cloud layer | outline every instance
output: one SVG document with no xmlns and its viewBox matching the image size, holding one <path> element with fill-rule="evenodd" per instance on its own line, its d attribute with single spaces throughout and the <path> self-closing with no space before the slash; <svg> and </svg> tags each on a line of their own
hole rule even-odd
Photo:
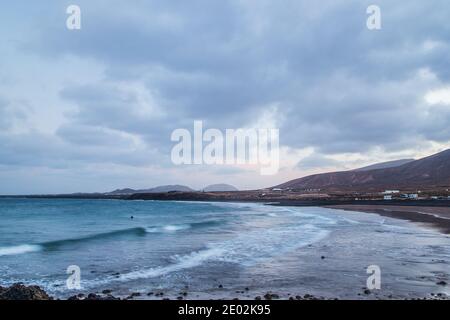
<svg viewBox="0 0 450 320">
<path fill-rule="evenodd" d="M 0 14 L 0 20 L 9 27 L 1 29 L 0 94 L 0 177 L 4 182 L 0 188 L 0 193 L 99 191 L 122 187 L 147 187 L 167 183 L 186 183 L 199 188 L 208 183 L 231 183 L 243 188 L 263 187 L 325 169 L 341 169 L 401 157 L 418 157 L 448 147 L 450 139 L 449 69 L 450 43 L 450 13 L 448 1 L 378 1 L 382 16 L 382 30 L 370 31 L 366 27 L 368 1 L 322 1 L 314 5 L 309 1 L 288 0 L 170 1 L 77 1 L 82 13 L 82 30 L 69 32 L 65 26 L 67 2 L 42 1 L 31 4 L 22 0 L 4 6 Z M 251 168 L 173 167 L 170 160 L 170 133 L 177 128 L 192 128 L 193 120 L 203 120 L 208 127 L 223 129 L 256 126 L 262 123 L 279 127 L 283 153 L 281 174 L 271 177 L 259 177 L 259 170 Z"/>
</svg>

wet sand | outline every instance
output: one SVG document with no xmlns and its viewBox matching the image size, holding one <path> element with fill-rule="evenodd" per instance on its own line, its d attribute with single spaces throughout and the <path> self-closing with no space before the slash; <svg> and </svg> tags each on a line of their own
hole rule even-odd
<svg viewBox="0 0 450 320">
<path fill-rule="evenodd" d="M 445 234 L 450 234 L 450 207 L 433 207 L 411 206 L 380 205 L 379 205 L 333 205 L 324 207 L 349 211 L 354 211 L 379 214 L 379 215 L 393 218 L 407 220 L 413 222 L 422 224 L 436 229 Z"/>
</svg>

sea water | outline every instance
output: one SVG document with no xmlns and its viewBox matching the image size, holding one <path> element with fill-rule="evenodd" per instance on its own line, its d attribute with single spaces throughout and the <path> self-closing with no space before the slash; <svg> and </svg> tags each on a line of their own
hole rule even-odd
<svg viewBox="0 0 450 320">
<path fill-rule="evenodd" d="M 380 266 L 382 287 L 370 296 L 402 298 L 427 296 L 432 293 L 448 293 L 448 287 L 436 285 L 441 279 L 448 282 L 450 261 L 450 237 L 408 222 L 368 214 L 313 207 L 290 208 L 247 203 L 178 202 L 103 200 L 43 199 L 11 199 L 0 199 L 0 285 L 4 286 L 19 282 L 39 285 L 56 297 L 65 298 L 78 293 L 100 292 L 105 289 L 112 290 L 114 295 L 125 297 L 134 292 L 141 292 L 141 298 L 154 298 L 147 293 L 165 292 L 165 296 L 174 298 L 181 292 L 188 292 L 187 298 L 195 299 L 216 298 L 231 298 L 252 299 L 267 292 L 279 293 L 283 299 L 294 295 L 313 294 L 331 298 L 367 298 L 363 293 L 368 275 L 367 268 L 372 265 Z M 79 266 L 81 289 L 74 290 L 66 286 L 68 266 Z"/>
</svg>

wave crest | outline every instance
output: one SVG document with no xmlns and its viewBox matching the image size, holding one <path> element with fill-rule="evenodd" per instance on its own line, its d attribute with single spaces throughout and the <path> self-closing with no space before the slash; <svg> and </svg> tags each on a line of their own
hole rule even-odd
<svg viewBox="0 0 450 320">
<path fill-rule="evenodd" d="M 42 250 L 43 249 L 41 245 L 35 245 L 26 244 L 22 245 L 19 245 L 7 247 L 0 247 L 0 256 L 17 255 L 26 253 L 37 252 Z"/>
</svg>

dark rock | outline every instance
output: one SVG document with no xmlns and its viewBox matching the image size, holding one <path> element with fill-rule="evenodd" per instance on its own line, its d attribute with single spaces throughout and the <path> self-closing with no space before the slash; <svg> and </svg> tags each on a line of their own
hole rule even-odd
<svg viewBox="0 0 450 320">
<path fill-rule="evenodd" d="M 147 295 L 147 296 L 151 296 L 155 294 L 153 292 L 149 292 Z"/>
<path fill-rule="evenodd" d="M 141 296 L 141 293 L 137 292 L 135 292 L 131 294 L 131 297 L 136 297 Z"/>
<path fill-rule="evenodd" d="M 87 298 L 83 299 L 77 299 L 79 300 L 83 300 L 100 301 L 119 300 L 122 300 L 119 298 L 117 298 L 111 295 L 102 296 L 95 294 L 92 293 L 88 295 Z"/>
<path fill-rule="evenodd" d="M 178 300 L 183 300 L 183 297 L 182 296 L 178 296 L 177 299 Z"/>
<path fill-rule="evenodd" d="M 447 285 L 447 282 L 445 281 L 440 281 L 435 284 L 440 285 L 444 286 Z"/>
<path fill-rule="evenodd" d="M 52 300 L 53 298 L 47 295 L 47 293 L 38 286 L 26 286 L 20 283 L 17 283 L 8 288 L 1 288 L 0 293 L 0 300 Z"/>
<path fill-rule="evenodd" d="M 99 295 L 93 293 L 89 293 L 86 299 L 87 300 L 102 300 L 102 297 Z"/>
<path fill-rule="evenodd" d="M 325 259 L 325 256 L 321 256 L 321 259 Z"/>
<path fill-rule="evenodd" d="M 112 290 L 106 289 L 107 290 L 103 290 L 102 293 L 105 294 L 109 294 L 113 291 Z"/>
<path fill-rule="evenodd" d="M 260 296 L 256 296 L 255 299 L 256 300 L 261 300 L 261 297 Z"/>
<path fill-rule="evenodd" d="M 364 294 L 368 295 L 372 292 L 368 289 L 365 289 L 364 292 Z"/>
<path fill-rule="evenodd" d="M 265 299 L 267 300 L 278 299 L 279 297 L 280 296 L 276 294 L 266 293 L 264 296 Z"/>
<path fill-rule="evenodd" d="M 220 288 L 223 288 L 223 285 L 221 284 L 220 283 L 218 287 Z"/>
</svg>

